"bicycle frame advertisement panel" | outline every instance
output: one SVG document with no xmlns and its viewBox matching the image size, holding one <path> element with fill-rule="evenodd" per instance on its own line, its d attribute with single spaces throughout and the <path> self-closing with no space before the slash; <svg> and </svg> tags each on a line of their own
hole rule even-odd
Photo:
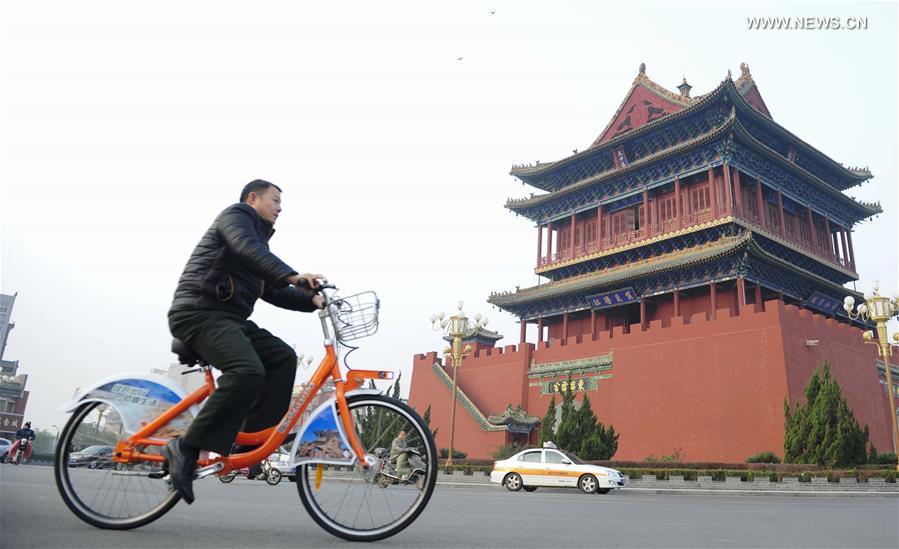
<svg viewBox="0 0 899 549">
<path fill-rule="evenodd" d="M 336 399 L 332 398 L 322 404 L 311 413 L 308 420 L 303 424 L 292 446 L 290 467 L 311 463 L 316 463 L 338 465 L 352 465 L 357 459 L 349 443 L 342 421 L 338 418 Z"/>
</svg>

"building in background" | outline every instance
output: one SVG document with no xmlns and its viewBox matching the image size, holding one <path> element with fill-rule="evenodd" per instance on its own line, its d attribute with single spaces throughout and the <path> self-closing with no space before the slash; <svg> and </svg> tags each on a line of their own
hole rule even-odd
<svg viewBox="0 0 899 549">
<path fill-rule="evenodd" d="M 28 374 L 18 374 L 19 364 L 18 360 L 7 360 L 4 356 L 9 335 L 15 325 L 11 320 L 13 308 L 17 294 L 11 295 L 0 294 L 0 437 L 11 438 L 22 425 L 25 420 L 24 416 L 29 393 L 26 389 Z"/>
<path fill-rule="evenodd" d="M 502 444 L 536 442 L 537 422 L 563 386 L 573 390 L 579 402 L 588 394 L 598 418 L 621 434 L 616 460 L 642 460 L 646 457 L 679 454 L 687 461 L 742 462 L 747 456 L 768 450 L 783 455 L 785 403 L 802 402 L 807 379 L 826 359 L 859 423 L 870 428 L 870 441 L 881 452 L 892 451 L 890 408 L 873 346 L 863 345 L 860 326 L 849 320 L 841 306 L 845 295 L 862 296 L 844 286 L 858 279 L 851 234 L 853 226 L 882 211 L 879 205 L 860 202 L 843 193 L 873 177 L 867 169 L 843 166 L 775 122 L 746 64 L 735 81 L 729 73 L 717 88 L 695 97 L 685 79 L 673 92 L 650 80 L 643 64 L 623 101 L 592 145 L 559 161 L 512 167 L 511 174 L 542 192 L 506 203 L 507 209 L 534 222 L 536 230 L 535 273 L 549 280 L 536 286 L 491 294 L 490 303 L 520 318 L 520 344 L 496 348 L 488 341 L 475 342 L 475 352 L 459 369 L 455 448 L 474 458 L 486 458 Z M 435 353 L 414 356 L 410 404 L 421 411 L 432 404 L 431 426 L 438 429 L 438 446 L 448 446 L 452 368 Z M 833 102 L 810 90 L 809 99 L 834 112 Z M 527 342 L 528 324 L 537 341 Z M 898 381 L 899 369 L 889 368 Z"/>
</svg>

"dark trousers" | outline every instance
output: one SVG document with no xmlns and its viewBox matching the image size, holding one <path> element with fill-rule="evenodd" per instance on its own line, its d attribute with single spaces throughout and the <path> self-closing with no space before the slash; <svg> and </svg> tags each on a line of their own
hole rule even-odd
<svg viewBox="0 0 899 549">
<path fill-rule="evenodd" d="M 183 438 L 191 446 L 224 454 L 228 454 L 238 431 L 251 432 L 262 430 L 277 424 L 288 409 L 295 377 L 297 357 L 293 349 L 280 339 L 248 320 L 224 313 L 205 311 L 172 313 L 169 320 L 172 334 L 186 343 L 196 353 L 223 373 L 217 380 L 217 388 L 206 401 Z"/>
</svg>

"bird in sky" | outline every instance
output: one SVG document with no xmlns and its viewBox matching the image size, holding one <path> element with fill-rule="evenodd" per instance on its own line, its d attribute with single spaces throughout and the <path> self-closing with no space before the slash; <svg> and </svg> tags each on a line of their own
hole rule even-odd
<svg viewBox="0 0 899 549">
<path fill-rule="evenodd" d="M 490 10 L 489 13 L 491 16 L 495 14 L 496 12 L 496 10 Z"/>
<path fill-rule="evenodd" d="M 461 56 L 457 58 L 458 63 L 459 62 L 462 62 L 463 58 L 463 56 L 462 58 Z"/>
</svg>

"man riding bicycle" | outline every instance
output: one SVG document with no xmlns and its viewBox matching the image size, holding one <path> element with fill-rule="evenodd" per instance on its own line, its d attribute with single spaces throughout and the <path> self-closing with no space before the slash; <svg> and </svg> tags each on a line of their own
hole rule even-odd
<svg viewBox="0 0 899 549">
<path fill-rule="evenodd" d="M 274 426 L 287 411 L 295 376 L 297 358 L 293 349 L 281 340 L 248 319 L 258 298 L 285 309 L 310 312 L 323 307 L 323 298 L 313 291 L 325 277 L 320 274 L 299 274 L 269 250 L 268 241 L 274 233 L 273 225 L 281 211 L 281 188 L 265 180 L 255 180 L 244 186 L 239 203 L 230 206 L 219 214 L 193 251 L 179 280 L 168 316 L 171 333 L 207 362 L 222 371 L 218 385 L 183 437 L 174 439 L 162 449 L 167 461 L 173 487 L 188 504 L 195 500 L 192 488 L 193 471 L 201 449 L 228 455 L 238 431 L 255 432 Z"/>
</svg>

